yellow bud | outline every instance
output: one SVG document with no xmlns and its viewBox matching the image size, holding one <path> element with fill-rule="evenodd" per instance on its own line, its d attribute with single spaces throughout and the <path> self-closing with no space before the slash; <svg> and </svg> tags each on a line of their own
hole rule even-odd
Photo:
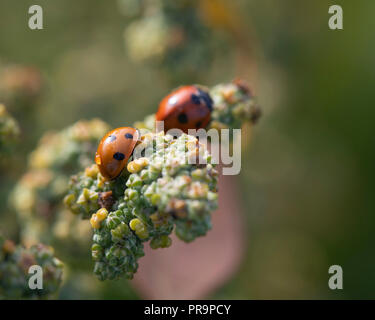
<svg viewBox="0 0 375 320">
<path fill-rule="evenodd" d="M 85 199 L 89 199 L 90 195 L 90 190 L 88 188 L 84 188 L 82 194 Z"/>
<path fill-rule="evenodd" d="M 139 172 L 142 168 L 141 166 L 134 161 L 130 161 L 132 162 L 129 162 L 127 166 L 127 170 L 131 173 L 135 173 Z"/>
<path fill-rule="evenodd" d="M 107 217 L 108 213 L 107 209 L 106 208 L 103 208 L 99 209 L 96 213 L 97 219 L 100 221 L 102 221 Z"/>
<path fill-rule="evenodd" d="M 136 159 L 135 162 L 143 167 L 147 166 L 149 163 L 148 159 L 144 157 L 138 159 Z"/>
<path fill-rule="evenodd" d="M 108 213 L 108 212 L 105 208 L 101 208 L 94 214 L 92 216 L 90 220 L 90 221 L 92 228 L 97 229 L 99 229 L 101 226 L 101 222 L 107 217 Z"/>
<path fill-rule="evenodd" d="M 64 198 L 64 200 L 63 200 L 65 205 L 70 206 L 74 203 L 75 199 L 75 195 L 73 194 L 68 194 L 70 195 L 66 195 Z"/>
<path fill-rule="evenodd" d="M 90 225 L 91 223 L 92 228 L 97 229 L 99 229 L 101 225 L 100 222 L 100 220 L 99 222 L 96 214 L 93 214 L 90 220 Z"/>
<path fill-rule="evenodd" d="M 93 178 L 93 179 L 97 177 L 98 171 L 99 173 L 98 166 L 95 164 L 94 164 L 91 166 L 86 168 L 85 171 L 85 175 L 91 178 Z"/>
<path fill-rule="evenodd" d="M 129 226 L 136 234 L 140 239 L 144 239 L 148 238 L 149 235 L 146 226 L 137 218 L 130 220 Z"/>
<path fill-rule="evenodd" d="M 133 231 L 137 229 L 135 228 L 141 223 L 143 223 L 137 218 L 135 218 L 131 220 L 129 224 L 129 226 Z"/>
<path fill-rule="evenodd" d="M 77 204 L 85 204 L 86 202 L 86 200 L 83 193 L 81 193 L 81 194 L 78 198 L 77 200 Z"/>
<path fill-rule="evenodd" d="M 127 168 L 127 170 L 131 173 L 136 173 L 143 169 L 144 167 L 148 165 L 148 163 L 149 163 L 147 158 L 140 158 L 138 159 L 137 159 L 128 163 Z"/>
</svg>

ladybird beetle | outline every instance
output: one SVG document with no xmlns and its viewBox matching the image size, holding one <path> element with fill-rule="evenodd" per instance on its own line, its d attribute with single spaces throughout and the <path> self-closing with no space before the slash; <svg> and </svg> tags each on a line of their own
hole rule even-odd
<svg viewBox="0 0 375 320">
<path fill-rule="evenodd" d="M 159 108 L 156 114 L 156 121 L 164 121 L 164 127 L 165 131 L 176 128 L 180 129 L 186 133 L 188 133 L 188 129 L 196 129 L 205 128 L 208 124 L 211 118 L 211 112 L 213 108 L 213 101 L 209 94 L 200 87 L 193 85 L 188 86 L 183 86 L 172 92 L 161 101 Z"/>
<path fill-rule="evenodd" d="M 130 127 L 120 127 L 109 132 L 103 137 L 99 144 L 95 157 L 95 161 L 103 177 L 108 180 L 112 180 L 119 176 L 122 171 L 125 167 L 140 137 L 140 133 L 137 129 Z"/>
</svg>

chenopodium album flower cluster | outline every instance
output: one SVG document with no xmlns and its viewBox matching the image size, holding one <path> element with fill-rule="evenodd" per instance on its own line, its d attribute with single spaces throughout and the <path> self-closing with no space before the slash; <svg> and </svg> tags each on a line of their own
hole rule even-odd
<svg viewBox="0 0 375 320">
<path fill-rule="evenodd" d="M 58 291 L 62 281 L 63 264 L 54 256 L 54 252 L 52 248 L 42 244 L 34 245 L 29 248 L 26 248 L 20 245 L 15 245 L 12 241 L 6 240 L 0 233 L 0 299 L 45 299 L 53 297 Z M 35 290 L 31 289 L 29 284 L 30 278 L 33 274 L 29 272 L 30 267 L 34 265 L 39 265 L 42 271 L 42 288 Z"/>
<path fill-rule="evenodd" d="M 244 123 L 249 122 L 252 124 L 256 123 L 261 115 L 261 110 L 250 88 L 244 81 L 238 79 L 228 83 L 219 84 L 211 88 L 210 94 L 214 102 L 214 107 L 211 116 L 212 120 L 210 124 L 210 128 L 223 129 L 231 129 L 240 128 Z"/>
<path fill-rule="evenodd" d="M 115 179 L 107 181 L 101 174 L 96 164 L 89 166 L 82 172 L 72 177 L 68 193 L 63 200 L 71 211 L 85 219 L 89 219 L 94 232 L 92 250 L 92 257 L 95 262 L 94 273 L 102 280 L 123 277 L 132 278 L 138 267 L 137 260 L 144 255 L 143 248 L 144 242 L 149 241 L 152 249 L 171 246 L 170 234 L 174 231 L 181 240 L 188 242 L 192 241 L 197 237 L 205 235 L 211 227 L 211 213 L 217 208 L 217 181 L 218 175 L 209 153 L 204 145 L 195 137 L 184 134 L 174 137 L 163 132 L 153 133 L 155 125 L 155 115 L 147 116 L 145 121 L 136 123 L 135 127 L 143 130 L 138 147 L 143 149 L 138 157 L 133 153 L 121 175 Z M 231 83 L 215 86 L 209 92 L 214 103 L 209 126 L 217 129 L 241 127 L 243 122 L 255 123 L 261 113 L 248 87 L 239 80 Z"/>
<path fill-rule="evenodd" d="M 143 242 L 150 240 L 151 249 L 163 248 L 171 245 L 170 235 L 174 229 L 177 236 L 184 241 L 190 242 L 197 237 L 205 235 L 211 226 L 210 213 L 217 208 L 217 172 L 211 163 L 211 158 L 205 146 L 199 143 L 195 137 L 184 134 L 176 138 L 162 132 L 143 134 L 138 148 L 142 148 L 144 156 L 136 159 L 131 158 L 123 175 L 113 181 L 106 182 L 100 174 L 96 165 L 89 167 L 82 173 L 72 178 L 70 192 L 65 198 L 65 202 L 73 212 L 89 219 L 94 230 L 92 256 L 95 262 L 94 273 L 101 279 L 113 279 L 121 277 L 132 278 L 137 269 L 137 259 L 143 256 Z M 191 164 L 197 157 L 204 161 L 195 161 L 197 164 Z"/>
<path fill-rule="evenodd" d="M 70 175 L 90 164 L 98 143 L 110 126 L 98 119 L 88 121 L 80 121 L 61 131 L 44 135 L 36 148 L 31 154 L 29 159 L 28 170 L 21 178 L 12 193 L 11 203 L 18 216 L 21 227 L 21 234 L 23 242 L 29 244 L 58 238 L 69 239 L 83 238 L 82 233 L 88 234 L 91 230 L 84 223 L 73 218 L 62 203 L 63 198 L 67 191 Z"/>
</svg>

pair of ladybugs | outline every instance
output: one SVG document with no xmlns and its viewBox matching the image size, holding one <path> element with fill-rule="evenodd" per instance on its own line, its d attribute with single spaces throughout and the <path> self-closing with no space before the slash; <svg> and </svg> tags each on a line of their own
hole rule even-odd
<svg viewBox="0 0 375 320">
<path fill-rule="evenodd" d="M 183 86 L 171 93 L 162 100 L 156 115 L 156 121 L 164 121 L 164 128 L 166 132 L 170 129 L 177 128 L 187 133 L 188 129 L 196 129 L 205 128 L 208 124 L 210 120 L 213 107 L 213 101 L 208 93 L 202 89 L 196 86 Z M 108 132 L 101 140 L 95 156 L 95 161 L 103 177 L 108 180 L 112 180 L 119 176 L 122 171 L 125 167 L 140 137 L 140 133 L 137 129 L 130 127 L 121 127 Z"/>
</svg>

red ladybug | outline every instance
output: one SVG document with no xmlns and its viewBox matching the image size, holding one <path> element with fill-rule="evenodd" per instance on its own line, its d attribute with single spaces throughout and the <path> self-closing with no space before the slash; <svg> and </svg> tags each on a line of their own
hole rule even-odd
<svg viewBox="0 0 375 320">
<path fill-rule="evenodd" d="M 140 137 L 140 133 L 137 129 L 130 127 L 121 127 L 108 132 L 102 139 L 99 144 L 95 157 L 95 161 L 102 176 L 108 180 L 112 180 L 119 176 L 126 165 L 128 160 L 132 154 L 135 147 Z"/>
<path fill-rule="evenodd" d="M 156 121 L 164 121 L 164 130 L 166 131 L 176 128 L 180 129 L 186 133 L 188 133 L 188 129 L 196 129 L 205 128 L 208 124 L 210 120 L 213 107 L 213 101 L 209 94 L 203 89 L 194 85 L 189 86 L 183 86 L 172 92 L 161 101 L 159 108 L 156 114 Z"/>
</svg>

